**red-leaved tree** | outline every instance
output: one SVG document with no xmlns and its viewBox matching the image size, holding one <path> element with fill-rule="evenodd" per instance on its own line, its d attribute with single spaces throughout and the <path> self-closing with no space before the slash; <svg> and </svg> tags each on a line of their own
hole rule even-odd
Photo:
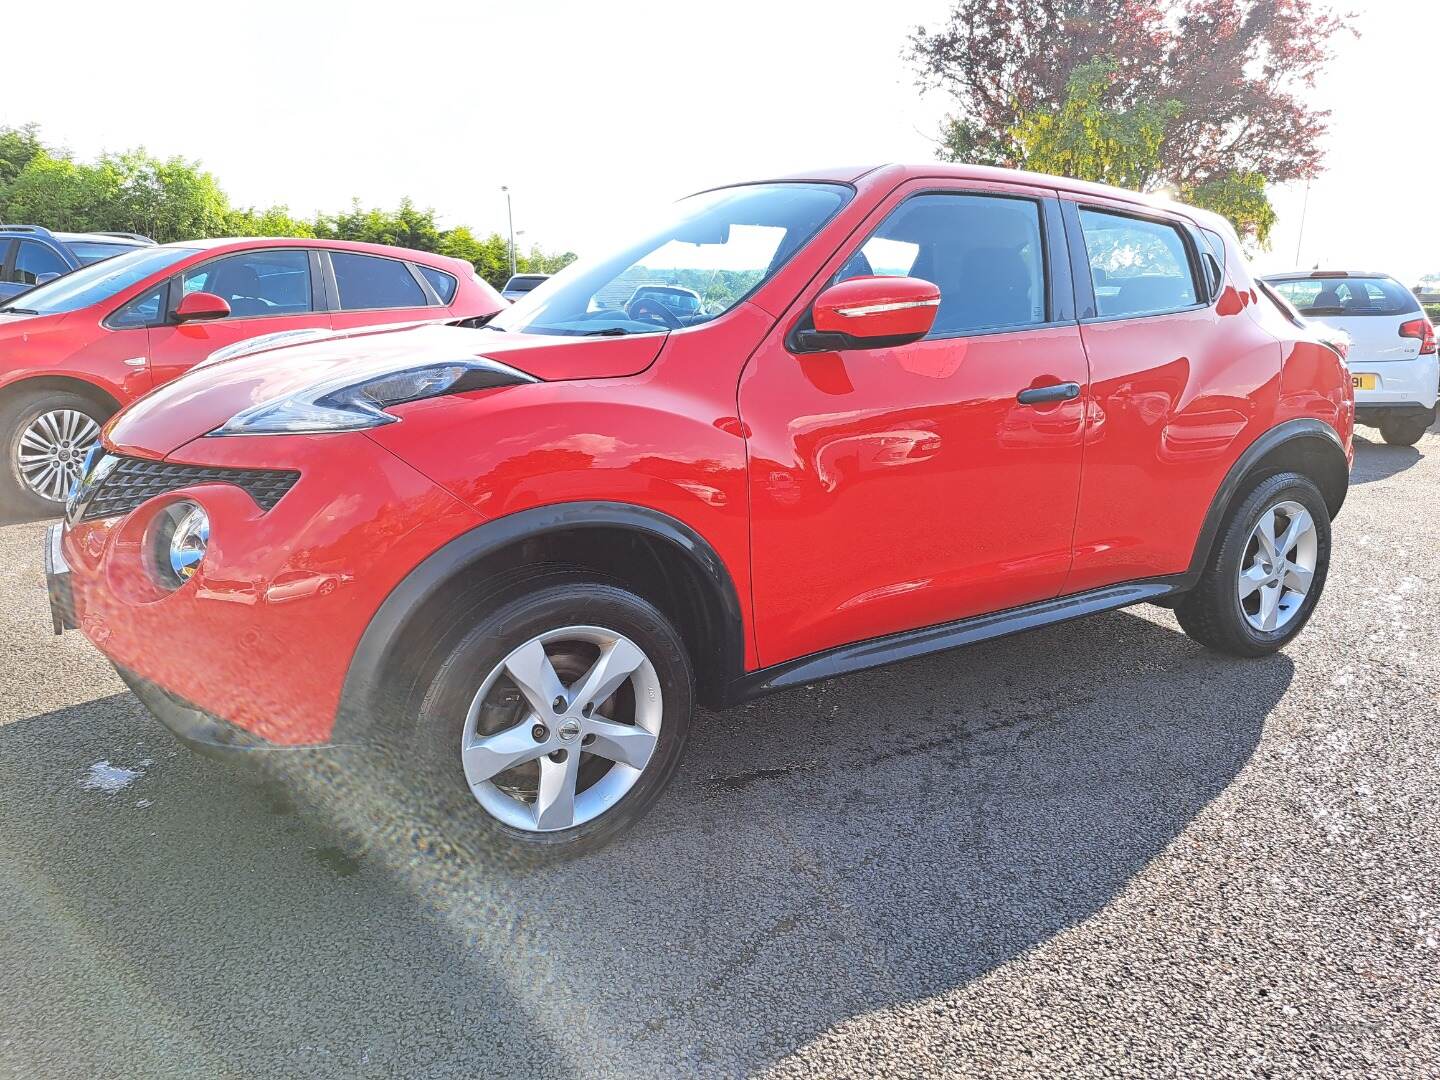
<svg viewBox="0 0 1440 1080">
<path fill-rule="evenodd" d="M 950 90 L 956 103 L 942 134 L 942 158 L 1012 166 L 1024 162 L 1014 132 L 1021 120 L 1037 111 L 1061 107 L 1071 74 L 1082 64 L 1102 59 L 1113 66 L 1107 105 L 1124 110 L 1149 102 L 1179 102 L 1182 107 L 1169 119 L 1162 148 L 1159 181 L 1183 190 L 1242 174 L 1258 174 L 1274 184 L 1311 177 L 1319 171 L 1329 114 L 1312 106 L 1307 94 L 1331 55 L 1331 40 L 1346 24 L 1319 0 L 956 0 L 945 25 L 916 29 L 908 51 L 922 87 Z"/>
</svg>

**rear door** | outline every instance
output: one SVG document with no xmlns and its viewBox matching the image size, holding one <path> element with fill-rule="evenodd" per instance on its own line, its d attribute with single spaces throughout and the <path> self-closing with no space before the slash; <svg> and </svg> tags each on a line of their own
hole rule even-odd
<svg viewBox="0 0 1440 1080">
<path fill-rule="evenodd" d="M 251 337 L 283 330 L 330 327 L 330 315 L 319 300 L 323 290 L 319 253 L 304 248 L 285 247 L 253 250 L 222 256 L 194 265 L 171 279 L 166 300 L 171 313 L 184 295 L 202 290 L 223 297 L 231 306 L 231 316 L 219 320 L 178 324 L 172 321 L 150 329 L 150 362 L 155 386 L 178 376 L 220 348 Z"/>
<path fill-rule="evenodd" d="M 1081 475 L 1083 398 L 1089 375 L 1074 316 L 1064 235 L 1052 191 L 1012 185 L 916 180 L 891 195 L 831 260 L 748 363 L 740 385 L 740 416 L 748 430 L 755 627 L 760 661 L 768 665 L 843 644 L 1051 598 L 1059 592 L 1070 567 L 1072 535 Z M 797 354 L 788 348 L 789 333 L 827 283 L 864 275 L 909 275 L 938 284 L 942 299 L 933 330 L 925 340 L 900 347 Z M 1062 386 L 1064 398 L 1032 404 L 1026 390 Z"/>
<path fill-rule="evenodd" d="M 1091 368 L 1092 389 L 1085 447 L 1085 476 L 1076 523 L 1074 568 L 1064 591 L 1074 593 L 1121 582 L 1176 574 L 1188 568 L 1202 521 L 1223 477 L 1240 452 L 1272 423 L 1279 391 L 1281 346 L 1249 316 L 1253 293 L 1228 285 L 1212 300 L 1194 227 L 1178 217 L 1123 202 L 1088 198 L 1063 202 L 1075 266 L 1081 332 Z"/>
<path fill-rule="evenodd" d="M 407 261 L 355 252 L 329 251 L 327 255 L 330 271 L 332 322 L 335 329 L 441 318 L 446 314 L 434 289 L 424 276 Z"/>
</svg>

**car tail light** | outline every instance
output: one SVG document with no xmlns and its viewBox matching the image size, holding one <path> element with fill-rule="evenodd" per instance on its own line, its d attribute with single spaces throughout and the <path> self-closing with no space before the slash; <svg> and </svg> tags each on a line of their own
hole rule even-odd
<svg viewBox="0 0 1440 1080">
<path fill-rule="evenodd" d="M 1421 340 L 1420 355 L 1426 355 L 1434 354 L 1438 351 L 1434 326 L 1426 317 L 1405 322 L 1399 329 L 1399 335 L 1403 338 L 1411 338 Z"/>
</svg>

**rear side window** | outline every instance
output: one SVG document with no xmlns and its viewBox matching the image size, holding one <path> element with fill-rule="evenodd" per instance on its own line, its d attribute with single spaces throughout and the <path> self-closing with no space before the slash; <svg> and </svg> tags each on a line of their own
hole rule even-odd
<svg viewBox="0 0 1440 1080">
<path fill-rule="evenodd" d="M 1196 306 L 1198 294 L 1188 251 L 1179 229 L 1168 224 L 1083 208 L 1079 211 L 1099 316 L 1112 318 L 1161 314 Z"/>
<path fill-rule="evenodd" d="M 332 251 L 331 256 L 342 310 L 362 310 L 427 306 L 427 297 L 405 263 L 387 258 Z"/>
<path fill-rule="evenodd" d="M 910 198 L 898 206 L 844 265 L 835 280 L 864 276 L 911 276 L 937 284 L 942 298 L 930 336 L 944 336 L 990 329 L 999 330 L 1042 324 L 1046 321 L 1045 269 L 1039 204 L 1029 199 L 973 195 L 927 194 Z"/>
<path fill-rule="evenodd" d="M 418 269 L 434 290 L 442 303 L 448 305 L 453 299 L 457 289 L 458 283 L 455 277 L 438 269 L 422 264 L 417 264 Z"/>
<path fill-rule="evenodd" d="M 47 246 L 33 241 L 21 240 L 15 257 L 13 271 L 10 278 L 12 282 L 32 286 L 40 283 L 40 278 L 45 275 L 50 275 L 51 279 L 68 273 L 70 268 L 60 256 Z"/>
<path fill-rule="evenodd" d="M 1409 290 L 1392 279 L 1384 277 L 1352 277 L 1348 276 L 1274 281 L 1270 284 L 1305 316 L 1390 316 L 1419 313 L 1421 309 L 1419 302 Z"/>
</svg>

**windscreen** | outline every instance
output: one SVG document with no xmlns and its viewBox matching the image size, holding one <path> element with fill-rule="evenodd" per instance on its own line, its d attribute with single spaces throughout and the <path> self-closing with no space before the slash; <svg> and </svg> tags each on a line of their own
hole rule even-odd
<svg viewBox="0 0 1440 1080">
<path fill-rule="evenodd" d="M 515 303 L 488 324 L 491 328 L 538 334 L 581 336 L 663 332 L 712 320 L 731 308 L 766 280 L 847 202 L 851 190 L 835 184 L 777 183 L 721 189 L 680 201 L 666 224 L 650 231 L 612 256 L 575 263 Z"/>
<path fill-rule="evenodd" d="M 1378 276 L 1362 277 L 1336 277 L 1271 280 L 1270 284 L 1305 316 L 1392 316 L 1421 312 L 1419 302 L 1409 290 L 1391 278 Z"/>
<path fill-rule="evenodd" d="M 0 312 L 6 311 L 42 315 L 66 313 L 98 303 L 193 254 L 195 249 L 179 247 L 145 247 L 84 267 L 54 281 L 21 294 L 0 306 Z"/>
</svg>

